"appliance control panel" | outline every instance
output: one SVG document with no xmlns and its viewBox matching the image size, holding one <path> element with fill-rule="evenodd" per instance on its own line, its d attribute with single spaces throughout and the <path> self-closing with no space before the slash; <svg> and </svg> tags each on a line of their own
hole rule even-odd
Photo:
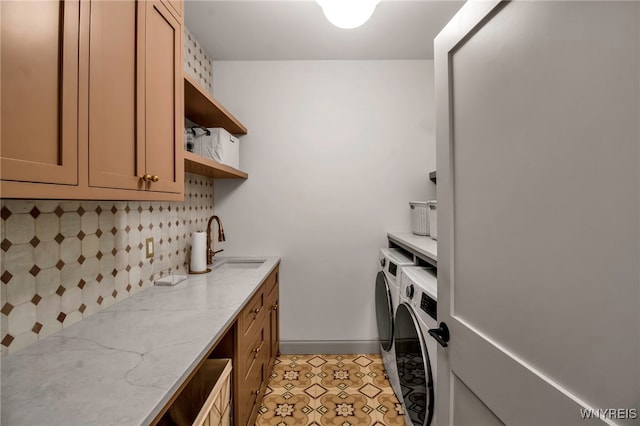
<svg viewBox="0 0 640 426">
<path fill-rule="evenodd" d="M 397 265 L 394 263 L 393 262 L 389 262 L 389 265 L 388 270 L 391 275 L 395 277 L 396 277 L 397 273 Z"/>
<path fill-rule="evenodd" d="M 432 318 L 437 321 L 437 303 L 435 300 L 425 293 L 422 293 L 421 298 L 420 308 Z"/>
</svg>

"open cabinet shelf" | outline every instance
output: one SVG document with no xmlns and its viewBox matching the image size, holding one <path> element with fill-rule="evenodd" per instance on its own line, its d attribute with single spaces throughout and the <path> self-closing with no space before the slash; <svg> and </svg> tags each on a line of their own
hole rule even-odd
<svg viewBox="0 0 640 426">
<path fill-rule="evenodd" d="M 184 81 L 185 115 L 188 119 L 196 123 L 201 126 L 210 128 L 217 127 L 222 127 L 231 134 L 242 135 L 247 133 L 246 127 L 237 119 L 223 106 L 209 94 L 205 92 L 193 78 L 185 74 Z"/>
<path fill-rule="evenodd" d="M 190 152 L 186 151 L 184 152 L 185 166 L 185 172 L 216 178 L 232 178 L 247 179 L 248 177 L 248 173 L 242 171 Z"/>
</svg>

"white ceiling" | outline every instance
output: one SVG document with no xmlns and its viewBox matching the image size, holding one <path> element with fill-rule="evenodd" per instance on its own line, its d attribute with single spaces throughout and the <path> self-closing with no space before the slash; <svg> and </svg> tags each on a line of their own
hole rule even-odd
<svg viewBox="0 0 640 426">
<path fill-rule="evenodd" d="M 251 0 L 219 1 L 187 0 L 185 6 L 186 25 L 214 60 L 314 60 L 337 59 L 433 59 L 433 39 L 465 1 L 384 0 L 379 4 L 371 19 L 361 27 L 351 30 L 338 29 L 327 21 L 320 6 L 313 0 Z"/>
</svg>

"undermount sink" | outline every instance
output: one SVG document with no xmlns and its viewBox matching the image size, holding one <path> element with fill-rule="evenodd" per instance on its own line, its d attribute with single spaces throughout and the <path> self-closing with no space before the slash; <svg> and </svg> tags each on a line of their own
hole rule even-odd
<svg viewBox="0 0 640 426">
<path fill-rule="evenodd" d="M 263 265 L 266 259 L 226 259 L 221 261 L 218 265 L 214 265 L 213 268 L 217 270 L 222 269 L 256 269 Z"/>
</svg>

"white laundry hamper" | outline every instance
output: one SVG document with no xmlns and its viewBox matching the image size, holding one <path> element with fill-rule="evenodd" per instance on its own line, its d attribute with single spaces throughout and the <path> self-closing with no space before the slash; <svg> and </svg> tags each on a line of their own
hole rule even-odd
<svg viewBox="0 0 640 426">
<path fill-rule="evenodd" d="M 411 222 L 411 230 L 413 234 L 419 235 L 426 236 L 430 234 L 430 229 L 428 217 L 429 206 L 427 201 L 415 201 L 413 202 L 409 202 L 410 206 Z"/>
<path fill-rule="evenodd" d="M 427 202 L 428 208 L 428 215 L 429 223 L 430 235 L 432 239 L 437 240 L 437 201 L 433 200 Z"/>
</svg>

